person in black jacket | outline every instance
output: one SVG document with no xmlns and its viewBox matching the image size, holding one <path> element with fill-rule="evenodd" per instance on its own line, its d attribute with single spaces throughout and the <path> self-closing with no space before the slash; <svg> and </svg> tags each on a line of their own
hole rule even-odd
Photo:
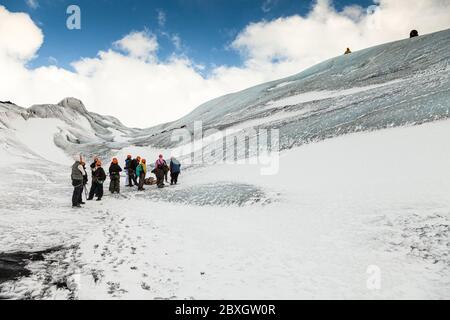
<svg viewBox="0 0 450 320">
<path fill-rule="evenodd" d="M 410 33 L 410 38 L 418 37 L 419 36 L 419 32 L 416 30 L 412 30 Z"/>
<path fill-rule="evenodd" d="M 93 200 L 94 195 L 95 196 L 97 197 L 97 201 L 101 201 L 101 200 L 103 196 L 103 184 L 106 179 L 106 174 L 103 168 L 102 169 L 102 164 L 100 160 L 97 160 L 96 163 L 95 167 L 93 171 L 92 182 L 93 188 L 92 186 L 91 191 L 87 200 Z"/>
<path fill-rule="evenodd" d="M 96 166 L 97 161 L 99 161 L 99 158 L 97 157 L 95 157 L 91 165 L 90 164 L 91 172 L 91 179 L 92 177 L 90 192 L 89 190 L 89 194 L 94 194 L 96 185 L 94 179 L 94 173 Z"/>
<path fill-rule="evenodd" d="M 99 159 L 98 157 L 95 157 L 93 160 L 92 164 L 90 166 L 92 174 L 95 169 L 96 167 L 96 164 Z"/>
<path fill-rule="evenodd" d="M 137 166 L 139 165 L 141 161 L 141 157 L 139 156 L 132 160 L 131 159 L 130 167 L 130 171 L 131 179 L 136 187 L 138 184 L 136 173 Z"/>
<path fill-rule="evenodd" d="M 165 173 L 165 166 L 167 166 L 167 164 L 163 157 L 163 155 L 159 155 L 159 157 L 155 163 L 155 167 L 154 172 L 157 179 L 157 184 L 158 188 L 162 188 L 166 185 L 164 185 Z"/>
<path fill-rule="evenodd" d="M 122 169 L 118 163 L 118 159 L 117 158 L 113 158 L 112 162 L 109 168 L 110 180 L 110 185 L 109 190 L 113 195 L 115 192 L 120 193 L 120 172 L 122 172 Z"/>
<path fill-rule="evenodd" d="M 126 160 L 125 161 L 125 165 L 124 169 L 126 173 L 126 185 L 127 187 L 131 187 L 133 186 L 132 177 L 132 172 L 131 168 L 132 156 L 130 155 L 128 155 Z"/>
</svg>

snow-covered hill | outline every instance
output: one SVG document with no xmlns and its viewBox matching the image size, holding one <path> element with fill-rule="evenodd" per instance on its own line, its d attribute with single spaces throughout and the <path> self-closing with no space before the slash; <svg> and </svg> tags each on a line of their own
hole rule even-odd
<svg viewBox="0 0 450 320">
<path fill-rule="evenodd" d="M 10 102 L 0 102 L 0 146 L 5 153 L 23 157 L 40 157 L 46 160 L 55 162 L 70 163 L 73 155 L 81 152 L 89 156 L 96 154 L 107 155 L 113 148 L 120 148 L 127 144 L 123 144 L 130 137 L 140 130 L 128 128 L 121 124 L 119 120 L 109 116 L 102 116 L 88 111 L 80 100 L 72 98 L 66 98 L 57 104 L 35 105 L 27 109 L 18 106 Z"/>
<path fill-rule="evenodd" d="M 378 46 L 329 60 L 289 78 L 261 85 L 208 102 L 180 120 L 146 129 L 126 128 L 117 119 L 92 113 L 77 99 L 68 98 L 55 105 L 37 105 L 26 109 L 7 102 L 0 102 L 0 298 L 148 298 L 152 299 L 245 298 L 277 299 L 326 298 L 449 298 L 450 259 L 448 254 L 450 227 L 450 143 L 450 29 L 437 33 Z M 261 175 L 261 166 L 219 163 L 220 155 L 203 164 L 183 171 L 180 185 L 160 190 L 150 187 L 140 193 L 123 187 L 121 196 L 106 195 L 103 202 L 88 203 L 82 210 L 71 209 L 70 164 L 73 156 L 81 153 L 88 157 L 100 154 L 107 167 L 110 156 L 119 156 L 122 162 L 126 154 L 141 155 L 152 161 L 163 150 L 167 156 L 177 144 L 171 138 L 176 129 L 193 129 L 194 121 L 202 121 L 203 130 L 241 130 L 227 135 L 258 135 L 258 129 L 279 129 L 281 153 L 275 172 L 269 176 Z M 378 289 L 367 285 L 374 269 L 382 282 Z M 217 143 L 213 133 L 203 148 Z"/>
<path fill-rule="evenodd" d="M 192 131 L 195 121 L 202 121 L 204 130 L 211 129 L 223 130 L 233 128 L 278 128 L 280 132 L 280 146 L 282 150 L 298 146 L 311 141 L 315 141 L 348 133 L 424 123 L 450 117 L 449 93 L 450 89 L 450 29 L 440 32 L 413 39 L 407 39 L 370 48 L 348 55 L 333 58 L 291 77 L 253 87 L 237 93 L 224 96 L 204 104 L 182 119 L 158 128 L 150 129 L 149 135 L 135 141 L 165 148 L 175 146 L 170 137 L 172 131 L 185 126 Z"/>
</svg>

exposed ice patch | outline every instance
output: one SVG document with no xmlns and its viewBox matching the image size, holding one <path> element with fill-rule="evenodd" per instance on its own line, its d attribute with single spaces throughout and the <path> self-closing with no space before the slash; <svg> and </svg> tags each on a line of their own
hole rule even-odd
<svg viewBox="0 0 450 320">
<path fill-rule="evenodd" d="M 219 183 L 215 183 L 192 186 L 184 188 L 178 188 L 178 186 L 171 188 L 165 188 L 162 192 L 160 189 L 145 196 L 149 197 L 153 200 L 172 202 L 192 205 L 203 206 L 244 206 L 257 204 L 266 205 L 277 200 L 271 197 L 259 188 L 253 185 L 228 182 Z"/>
</svg>

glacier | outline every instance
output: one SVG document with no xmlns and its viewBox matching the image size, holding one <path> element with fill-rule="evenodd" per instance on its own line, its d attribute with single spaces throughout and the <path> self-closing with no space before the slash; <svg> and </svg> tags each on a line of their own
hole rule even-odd
<svg viewBox="0 0 450 320">
<path fill-rule="evenodd" d="M 281 150 L 287 149 L 307 143 L 349 133 L 393 127 L 419 124 L 449 117 L 448 93 L 449 81 L 449 60 L 448 46 L 450 34 L 448 30 L 415 39 L 408 39 L 367 49 L 348 55 L 333 58 L 291 77 L 268 83 L 216 99 L 201 106 L 182 119 L 158 128 L 149 129 L 149 134 L 135 142 L 148 141 L 156 147 L 173 147 L 170 138 L 171 131 L 184 126 L 192 129 L 194 121 L 202 120 L 205 130 L 212 128 L 222 130 L 254 120 L 259 120 L 259 125 L 254 128 L 280 128 Z M 294 98 L 309 95 L 306 100 Z M 159 135 L 155 135 L 156 129 L 160 129 Z"/>
<path fill-rule="evenodd" d="M 394 42 L 331 59 L 291 77 L 263 84 L 207 102 L 179 120 L 149 128 L 127 128 L 118 119 L 93 113 L 77 98 L 67 98 L 56 104 L 36 105 L 26 109 L 8 101 L 0 102 L 0 270 L 5 274 L 10 271 L 16 276 L 0 277 L 0 298 L 13 299 L 374 299 L 448 299 L 450 283 L 450 171 L 447 164 L 450 154 L 450 29 L 428 35 Z M 122 187 L 122 195 L 106 195 L 102 203 L 90 203 L 78 211 L 71 208 L 70 166 L 75 155 L 83 154 L 88 160 L 98 154 L 106 164 L 112 156 L 141 155 L 151 162 L 162 152 L 169 154 L 180 145 L 170 138 L 180 128 L 193 132 L 195 121 L 201 121 L 204 129 L 237 130 L 230 135 L 258 135 L 261 129 L 278 129 L 280 137 L 279 171 L 273 176 L 262 176 L 258 165 L 222 163 L 219 156 L 201 165 L 186 166 L 180 178 L 181 184 L 161 191 L 149 187 L 142 194 Z M 381 287 L 373 290 L 368 284 L 373 265 L 380 271 Z M 206 149 L 218 141 L 213 137 L 201 147 Z M 182 161 L 192 156 L 184 153 Z"/>
</svg>

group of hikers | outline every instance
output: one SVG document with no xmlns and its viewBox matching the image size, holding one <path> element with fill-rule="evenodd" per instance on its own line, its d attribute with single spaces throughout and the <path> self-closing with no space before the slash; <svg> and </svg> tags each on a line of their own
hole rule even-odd
<svg viewBox="0 0 450 320">
<path fill-rule="evenodd" d="M 132 155 L 128 155 L 125 161 L 124 169 L 120 166 L 117 158 L 113 158 L 109 168 L 109 173 L 110 181 L 109 190 L 112 194 L 116 193 L 120 194 L 120 184 L 121 172 L 125 171 L 126 175 L 126 186 L 129 187 L 137 186 L 139 191 L 145 190 L 144 185 L 155 185 L 159 188 L 164 188 L 165 184 L 164 182 L 169 183 L 168 178 L 170 172 L 170 184 L 175 186 L 178 182 L 178 177 L 181 172 L 181 164 L 175 157 L 171 157 L 169 165 L 161 154 L 155 162 L 152 172 L 157 178 L 146 178 L 147 174 L 147 161 L 139 156 L 133 159 Z M 87 193 L 88 175 L 86 168 L 86 164 L 80 156 L 80 160 L 76 160 L 72 167 L 72 171 L 71 178 L 74 189 L 72 197 L 72 207 L 79 208 L 84 204 L 82 194 L 85 189 L 87 201 L 93 200 L 95 196 L 97 201 L 101 201 L 104 193 L 103 186 L 107 178 L 106 173 L 102 166 L 102 161 L 96 156 L 90 166 L 92 181 L 89 193 Z"/>
</svg>

